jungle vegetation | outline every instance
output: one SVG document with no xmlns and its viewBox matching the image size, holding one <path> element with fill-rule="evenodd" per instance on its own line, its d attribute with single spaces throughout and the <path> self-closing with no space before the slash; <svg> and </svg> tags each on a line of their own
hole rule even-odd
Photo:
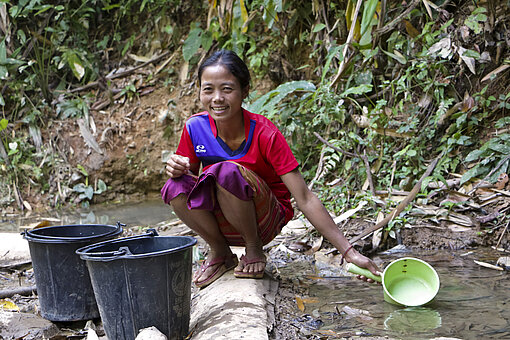
<svg viewBox="0 0 510 340">
<path fill-rule="evenodd" d="M 439 158 L 434 170 L 421 184 L 420 196 L 426 198 L 431 191 L 427 184 L 434 181 L 446 183 L 455 174 L 463 185 L 480 178 L 491 184 L 510 169 L 510 22 L 509 1 L 391 0 L 304 1 L 292 0 L 219 0 L 197 1 L 167 0 L 79 0 L 61 1 L 39 0 L 0 0 L 0 139 L 0 204 L 24 209 L 23 197 L 28 189 L 47 193 L 50 178 L 55 178 L 55 166 L 66 160 L 50 140 L 43 140 L 40 133 L 55 120 L 78 119 L 90 115 L 91 95 L 75 90 L 93 83 L 108 91 L 111 69 L 132 60 L 128 56 L 155 55 L 170 51 L 177 54 L 190 79 L 203 57 L 214 48 L 230 48 L 247 60 L 255 81 L 268 76 L 276 86 L 268 93 L 251 93 L 248 109 L 266 115 L 278 124 L 287 137 L 309 183 L 327 203 L 328 208 L 337 213 L 361 200 L 371 201 L 371 212 L 388 211 L 393 207 L 378 204 L 377 193 L 411 189 L 433 159 Z M 75 194 L 87 199 L 107 189 L 104 182 L 93 187 L 87 181 L 73 188 Z M 129 95 L 134 89 L 126 86 L 122 95 Z M 405 210 L 390 226 L 405 218 Z M 79 171 L 88 179 L 87 170 L 81 167 Z"/>
</svg>

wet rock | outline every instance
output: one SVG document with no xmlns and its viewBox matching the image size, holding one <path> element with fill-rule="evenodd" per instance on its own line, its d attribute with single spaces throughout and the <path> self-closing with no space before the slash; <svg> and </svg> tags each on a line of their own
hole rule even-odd
<svg viewBox="0 0 510 340">
<path fill-rule="evenodd" d="M 506 270 L 510 270 L 510 257 L 500 257 L 497 261 L 497 265 L 502 267 L 506 269 Z"/>
<path fill-rule="evenodd" d="M 27 313 L 12 312 L 8 312 L 0 310 L 0 339 L 22 339 L 26 340 L 45 339 L 51 338 L 59 333 L 59 329 L 55 324 L 36 315 Z"/>
<path fill-rule="evenodd" d="M 167 340 L 167 337 L 156 328 L 155 326 L 147 328 L 141 330 L 135 340 Z"/>
</svg>

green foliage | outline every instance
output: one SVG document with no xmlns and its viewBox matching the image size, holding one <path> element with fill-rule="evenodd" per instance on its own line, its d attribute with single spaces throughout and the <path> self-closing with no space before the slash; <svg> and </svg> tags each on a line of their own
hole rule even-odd
<svg viewBox="0 0 510 340">
<path fill-rule="evenodd" d="M 484 13 L 487 13 L 487 9 L 484 7 L 476 7 L 473 11 L 470 16 L 469 16 L 465 19 L 464 24 L 472 30 L 475 34 L 479 34 L 481 33 L 483 29 L 483 25 L 487 20 L 487 15 Z"/>
<path fill-rule="evenodd" d="M 6 153 L 0 160 L 2 164 L 1 186 L 17 187 L 21 190 L 30 183 L 31 189 L 38 187 L 43 191 L 54 185 L 54 176 L 64 160 L 56 152 L 51 140 L 42 140 L 41 129 L 53 119 L 89 118 L 89 102 L 86 96 L 69 95 L 66 91 L 97 79 L 100 75 L 105 76 L 109 60 L 116 60 L 127 53 L 148 54 L 152 39 L 157 40 L 155 45 L 163 49 L 170 47 L 175 43 L 174 30 L 176 19 L 181 17 L 182 6 L 189 8 L 189 4 L 176 0 L 132 0 L 110 1 L 85 0 L 57 2 L 41 0 L 0 1 L 0 10 L 2 14 L 2 35 L 0 39 L 0 107 L 2 111 L 2 141 Z M 127 96 L 135 94 L 131 85 L 125 88 Z M 59 189 L 61 199 L 67 195 Z"/>
<path fill-rule="evenodd" d="M 82 207 L 88 207 L 93 198 L 94 195 L 100 195 L 108 189 L 104 181 L 98 178 L 95 188 L 89 184 L 89 176 L 87 171 L 82 165 L 78 164 L 77 168 L 85 178 L 85 182 L 76 184 L 72 189 L 73 192 L 78 193 L 78 198 L 81 201 Z"/>
</svg>

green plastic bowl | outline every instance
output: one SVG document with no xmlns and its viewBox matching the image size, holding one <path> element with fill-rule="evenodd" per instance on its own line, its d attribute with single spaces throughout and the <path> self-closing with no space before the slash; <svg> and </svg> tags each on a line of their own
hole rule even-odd
<svg viewBox="0 0 510 340">
<path fill-rule="evenodd" d="M 384 290 L 384 300 L 394 305 L 407 306 L 421 306 L 431 302 L 439 291 L 440 283 L 439 277 L 437 273 L 431 265 L 424 261 L 416 258 L 407 257 L 396 260 L 390 263 L 385 269 L 381 277 L 374 275 L 366 269 L 360 268 L 353 264 L 349 263 L 347 269 L 349 272 L 366 276 L 382 283 Z"/>
</svg>

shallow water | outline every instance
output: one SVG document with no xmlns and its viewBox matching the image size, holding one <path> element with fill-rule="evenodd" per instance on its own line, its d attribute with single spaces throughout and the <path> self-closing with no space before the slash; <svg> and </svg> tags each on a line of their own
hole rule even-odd
<svg viewBox="0 0 510 340">
<path fill-rule="evenodd" d="M 401 339 L 428 339 L 440 337 L 449 337 L 465 339 L 510 339 L 510 277 L 508 272 L 484 268 L 476 264 L 473 260 L 495 263 L 498 257 L 506 255 L 491 249 L 470 251 L 461 251 L 410 252 L 405 254 L 383 255 L 377 259 L 383 266 L 400 257 L 415 257 L 426 261 L 434 267 L 440 278 L 440 290 L 431 303 L 422 307 L 401 307 L 390 304 L 383 300 L 383 289 L 381 285 L 370 284 L 354 279 L 348 274 L 332 275 L 328 271 L 329 278 L 325 278 L 321 271 L 300 279 L 302 283 L 309 286 L 309 299 L 305 311 L 315 322 L 314 333 L 330 336 L 337 335 L 385 336 Z M 290 263 L 286 270 L 293 271 Z"/>
<path fill-rule="evenodd" d="M 3 216 L 0 219 L 0 232 L 20 232 L 21 230 L 47 219 L 53 225 L 88 224 L 100 224 L 115 225 L 117 221 L 126 224 L 126 228 L 141 226 L 153 226 L 158 223 L 175 219 L 175 216 L 168 205 L 164 204 L 161 199 L 153 200 L 134 203 L 126 203 L 98 205 L 92 206 L 88 209 L 82 209 L 62 211 L 57 210 L 40 214 L 29 213 L 21 215 Z"/>
</svg>

